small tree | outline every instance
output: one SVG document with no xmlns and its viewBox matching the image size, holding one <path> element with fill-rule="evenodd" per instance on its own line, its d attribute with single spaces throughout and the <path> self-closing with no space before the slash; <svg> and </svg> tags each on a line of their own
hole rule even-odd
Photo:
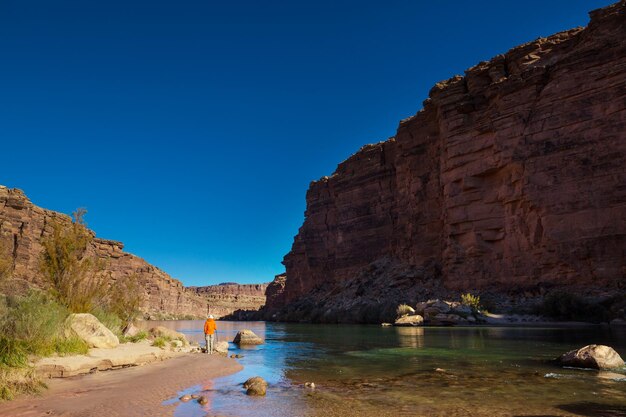
<svg viewBox="0 0 626 417">
<path fill-rule="evenodd" d="M 125 327 L 129 325 L 139 315 L 141 306 L 144 300 L 143 290 L 139 282 L 137 275 L 134 274 L 129 276 L 120 278 L 113 284 L 109 290 L 109 309 L 119 317 L 123 322 Z"/>
<path fill-rule="evenodd" d="M 87 256 L 87 251 L 93 237 L 85 225 L 84 218 L 87 210 L 77 209 L 73 214 L 73 221 L 70 227 L 65 227 L 56 221 L 52 226 L 53 232 L 41 241 L 44 248 L 40 263 L 40 270 L 51 285 L 51 292 L 59 302 L 73 312 L 89 312 L 105 301 L 108 283 L 102 273 L 102 265 L 94 259 Z"/>
</svg>

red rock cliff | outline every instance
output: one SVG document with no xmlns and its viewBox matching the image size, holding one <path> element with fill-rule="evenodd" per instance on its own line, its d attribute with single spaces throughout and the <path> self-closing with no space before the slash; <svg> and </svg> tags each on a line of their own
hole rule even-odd
<svg viewBox="0 0 626 417">
<path fill-rule="evenodd" d="M 284 262 L 287 276 L 285 287 L 279 298 L 268 297 L 268 307 L 278 308 L 304 298 L 311 290 L 353 279 L 373 262 L 384 258 L 410 266 L 434 265 L 432 275 L 445 290 L 540 291 L 555 287 L 582 288 L 608 292 L 623 291 L 626 284 L 626 4 L 622 2 L 590 13 L 589 27 L 570 30 L 524 44 L 434 86 L 418 114 L 400 122 L 395 138 L 363 148 L 339 166 L 333 175 L 312 183 L 307 193 L 305 219 Z"/>
<path fill-rule="evenodd" d="M 123 251 L 123 243 L 94 237 L 89 252 L 103 262 L 114 286 L 116 281 L 132 275 L 136 276 L 143 290 L 144 300 L 142 309 L 146 315 L 156 318 L 164 317 L 203 316 L 207 313 L 207 307 L 211 307 L 211 313 L 219 317 L 243 308 L 252 310 L 260 308 L 264 303 L 265 284 L 238 286 L 220 286 L 221 297 L 214 294 L 216 291 L 201 290 L 216 287 L 185 288 L 181 282 L 173 278 L 163 271 L 138 257 Z M 39 207 L 31 203 L 21 190 L 0 186 L 0 239 L 12 256 L 14 268 L 9 290 L 19 291 L 27 286 L 46 287 L 38 266 L 42 250 L 41 239 L 52 231 L 52 221 L 70 226 L 71 220 L 69 216 Z"/>
<path fill-rule="evenodd" d="M 266 298 L 265 294 L 268 284 L 246 284 L 227 283 L 223 284 L 198 287 L 188 287 L 188 289 L 203 297 L 209 303 L 210 313 L 220 317 L 229 315 L 238 310 L 254 311 L 258 310 L 265 305 Z"/>
</svg>

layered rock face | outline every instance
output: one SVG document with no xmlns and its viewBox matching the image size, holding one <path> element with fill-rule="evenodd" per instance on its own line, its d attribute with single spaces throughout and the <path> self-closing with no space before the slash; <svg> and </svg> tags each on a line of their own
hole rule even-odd
<svg viewBox="0 0 626 417">
<path fill-rule="evenodd" d="M 135 276 L 144 292 L 142 309 L 149 317 L 205 316 L 209 311 L 219 317 L 239 308 L 246 307 L 258 309 L 262 304 L 264 285 L 236 286 L 225 286 L 223 294 L 208 295 L 196 289 L 185 288 L 181 282 L 173 278 L 163 271 L 138 257 L 123 251 L 123 244 L 116 241 L 94 238 L 89 249 L 90 254 L 104 262 L 106 272 L 114 285 L 117 280 Z M 69 227 L 71 220 L 70 216 L 41 208 L 31 203 L 22 191 L 0 186 L 0 241 L 13 261 L 13 272 L 9 289 L 18 292 L 30 286 L 45 287 L 46 284 L 39 270 L 39 261 L 43 249 L 41 243 L 42 238 L 52 232 L 52 224 L 56 222 Z M 213 312 L 212 305 L 220 296 L 231 301 L 223 314 L 218 304 Z M 240 300 L 238 291 L 242 291 Z"/>
<path fill-rule="evenodd" d="M 363 148 L 339 166 L 333 175 L 312 183 L 307 193 L 305 219 L 285 260 L 287 280 L 279 298 L 268 297 L 268 306 L 277 309 L 311 300 L 311 294 L 321 290 L 320 300 L 328 300 L 343 292 L 344 283 L 366 276 L 368 267 L 382 259 L 427 271 L 429 277 L 415 276 L 407 288 L 422 287 L 424 279 L 443 292 L 473 291 L 532 296 L 560 287 L 592 295 L 624 293 L 626 282 L 626 2 L 591 12 L 589 25 L 530 42 L 467 70 L 464 77 L 456 76 L 435 86 L 418 114 L 400 122 L 395 138 Z"/>
<path fill-rule="evenodd" d="M 260 309 L 265 303 L 266 298 L 265 294 L 268 284 L 247 284 L 225 283 L 223 284 L 199 287 L 188 287 L 189 290 L 206 299 L 209 305 L 209 312 L 215 316 L 220 317 L 229 315 L 238 310 L 255 311 Z"/>
</svg>

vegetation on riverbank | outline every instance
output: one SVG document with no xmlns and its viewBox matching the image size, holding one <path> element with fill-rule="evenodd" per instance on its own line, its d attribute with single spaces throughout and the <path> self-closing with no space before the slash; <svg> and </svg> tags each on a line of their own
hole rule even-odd
<svg viewBox="0 0 626 417">
<path fill-rule="evenodd" d="M 65 322 L 71 313 L 92 313 L 119 338 L 121 342 L 141 340 L 148 336 L 144 331 L 130 338 L 123 338 L 123 329 L 137 317 L 142 299 L 137 279 L 132 276 L 112 286 L 105 272 L 105 265 L 98 261 L 89 251 L 93 236 L 87 229 L 83 218 L 85 210 L 77 210 L 70 228 L 57 223 L 52 224 L 52 233 L 42 240 L 43 248 L 40 261 L 40 270 L 47 283 L 47 290 L 30 290 L 25 296 L 0 296 L 0 400 L 12 399 L 17 393 L 35 393 L 44 386 L 34 373 L 29 364 L 33 358 L 57 355 L 61 356 L 87 353 L 88 345 L 81 339 L 66 331 Z M 12 272 L 12 263 L 8 253 L 0 246 L 0 284 L 6 285 Z"/>
</svg>

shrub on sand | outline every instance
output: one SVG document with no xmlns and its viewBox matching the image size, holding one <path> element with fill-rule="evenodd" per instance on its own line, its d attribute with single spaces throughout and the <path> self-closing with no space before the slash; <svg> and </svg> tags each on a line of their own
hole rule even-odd
<svg viewBox="0 0 626 417">
<path fill-rule="evenodd" d="M 466 293 L 468 294 L 462 294 L 461 297 L 461 303 L 464 305 L 471 307 L 474 312 L 478 312 L 482 309 L 479 296 L 472 295 L 471 293 Z"/>
<path fill-rule="evenodd" d="M 35 394 L 40 392 L 40 390 L 47 387 L 35 374 L 33 369 L 22 367 L 11 367 L 4 365 L 0 365 L 0 401 L 5 400 L 11 400 L 18 394 Z"/>
<path fill-rule="evenodd" d="M 165 348 L 167 342 L 171 341 L 171 338 L 170 338 L 163 336 L 159 336 L 153 341 L 152 346 L 158 347 L 161 348 Z"/>
<path fill-rule="evenodd" d="M 396 312 L 398 317 L 402 317 L 410 314 L 414 314 L 416 312 L 413 308 L 406 304 L 401 304 L 397 307 Z"/>
</svg>

